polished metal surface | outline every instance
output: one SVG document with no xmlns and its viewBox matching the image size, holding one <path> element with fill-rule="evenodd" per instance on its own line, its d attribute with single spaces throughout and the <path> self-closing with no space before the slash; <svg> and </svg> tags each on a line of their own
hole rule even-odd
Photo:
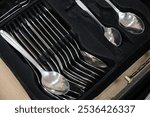
<svg viewBox="0 0 150 117">
<path fill-rule="evenodd" d="M 0 17 L 0 23 L 4 21 L 12 15 L 21 9 L 25 7 L 30 4 L 32 0 L 23 0 L 23 1 L 16 5 L 15 5 L 3 15 L 1 16 Z M 7 2 L 7 1 L 6 0 L 6 2 Z"/>
<path fill-rule="evenodd" d="M 121 27 L 122 27 L 127 31 L 133 34 L 139 34 L 143 33 L 145 29 L 145 25 L 143 21 L 140 17 L 133 13 L 129 12 L 122 12 L 109 0 L 104 0 L 115 10 L 119 17 L 119 23 Z"/>
<path fill-rule="evenodd" d="M 46 6 L 44 2 L 40 2 L 34 5 L 28 10 L 27 10 L 21 14 L 10 23 L 1 28 L 13 37 L 33 58 L 45 71 L 54 71 L 59 74 L 51 74 L 51 77 L 65 77 L 69 83 L 70 88 L 68 92 L 64 94 L 60 95 L 52 93 L 53 91 L 45 88 L 45 92 L 50 96 L 56 99 L 64 99 L 62 100 L 71 99 L 77 99 L 85 93 L 89 89 L 100 79 L 106 74 L 108 66 L 101 60 L 95 56 L 83 49 L 81 47 L 77 41 L 76 36 L 72 34 L 68 28 L 62 23 L 57 12 L 53 11 Z M 32 64 L 27 59 L 27 62 L 33 70 L 37 75 L 38 83 L 42 86 L 41 75 L 37 74 L 36 68 L 34 68 Z M 51 79 L 47 79 L 42 83 L 47 85 L 49 84 L 45 83 Z M 58 89 L 56 93 L 61 93 Z"/>
<path fill-rule="evenodd" d="M 43 39 L 33 27 L 27 20 L 26 18 L 25 21 L 29 27 L 27 27 L 31 29 L 31 31 L 33 31 L 35 35 L 37 35 L 38 38 L 42 41 L 44 45 L 47 45 L 46 47 L 48 48 L 46 49 L 51 49 L 52 53 L 54 53 L 52 54 L 56 56 L 54 57 L 58 59 L 57 60 L 62 71 L 64 74 L 64 72 L 70 75 L 71 78 L 72 74 L 71 76 L 72 73 L 74 78 L 75 76 L 77 80 L 78 79 L 80 82 L 81 83 L 86 84 L 86 80 L 87 80 L 92 83 L 92 81 L 87 79 L 80 75 L 69 69 L 67 69 L 67 71 L 63 68 L 63 64 L 62 66 L 60 59 L 59 61 L 59 58 L 56 53 L 60 53 L 59 54 L 63 60 L 63 62 L 66 62 L 68 59 L 68 63 L 69 62 L 71 67 L 73 67 L 75 66 L 72 66 L 70 61 L 69 57 L 65 51 L 66 50 L 63 50 L 64 49 L 59 47 L 61 51 L 62 49 L 64 54 L 65 56 L 66 54 L 67 60 L 64 59 L 62 54 L 55 48 L 57 51 L 58 52 L 55 52 L 52 50 Z M 55 35 L 59 38 L 57 34 L 52 30 L 52 33 L 53 31 Z M 54 42 L 55 41 L 56 41 L 52 35 L 51 36 Z M 66 68 L 68 68 L 67 62 L 66 64 Z M 52 44 L 50 41 L 51 45 L 52 46 L 56 44 Z M 41 21 L 46 22 L 44 20 Z M 57 67 L 57 63 L 55 66 Z M 55 42 L 55 43 L 59 44 L 56 42 Z M 63 45 L 64 47 L 66 46 L 64 45 Z M 76 68 L 75 68 L 76 70 L 78 69 Z M 57 70 L 61 71 L 58 69 L 57 69 Z M 42 16 L 41 18 L 43 19 Z M 33 21 L 32 23 L 34 24 Z M 70 52 L 69 48 L 68 49 Z M 69 53 L 72 54 L 71 52 Z M 29 31 L 28 33 L 30 33 Z M 43 36 L 45 36 L 44 34 Z M 72 56 L 74 55 L 70 55 Z M 37 28 L 38 30 L 38 27 Z"/>
<path fill-rule="evenodd" d="M 150 100 L 150 93 L 146 96 L 145 100 Z"/>
<path fill-rule="evenodd" d="M 107 68 L 108 66 L 101 60 L 92 55 L 91 54 L 84 51 L 81 51 L 82 54 L 84 59 L 85 59 L 85 61 L 92 65 L 96 67 Z"/>
<path fill-rule="evenodd" d="M 87 61 L 86 60 L 86 58 L 84 62 L 79 56 L 79 53 L 81 53 L 84 58 L 84 55 L 86 55 L 86 53 L 89 54 L 89 53 L 84 51 L 80 49 L 79 45 L 78 44 L 75 40 L 76 39 L 71 39 L 74 41 L 74 45 L 68 41 L 66 40 L 65 40 L 61 40 L 65 42 L 66 41 L 67 41 L 67 42 L 70 46 L 75 52 L 76 55 L 80 61 L 86 64 L 86 62 L 89 63 L 89 65 L 94 66 L 92 67 L 96 66 L 95 67 L 99 66 L 97 67 L 102 68 L 105 66 L 102 64 L 100 64 L 95 66 L 95 64 L 91 64 Z M 42 11 L 41 13 L 43 16 L 44 17 L 45 17 L 50 24 L 55 28 L 55 30 L 59 31 L 58 32 L 62 37 L 63 39 L 65 36 L 65 35 L 61 33 L 58 29 L 48 18 Z M 60 26 L 67 34 L 68 36 L 69 34 L 69 32 L 60 24 L 56 18 L 54 18 L 54 17 L 45 6 L 44 8 L 50 15 L 50 17 L 51 15 L 54 19 Z M 92 56 L 96 59 L 98 60 L 98 58 L 92 55 L 91 56 Z M 62 39 L 57 35 L 57 36 L 59 39 L 60 40 Z M 86 57 L 90 57 L 87 59 L 91 59 L 90 56 L 86 56 Z M 67 49 L 70 51 L 70 50 L 68 47 Z M 72 53 L 70 53 L 71 57 L 72 55 Z M 80 65 L 82 64 L 78 63 L 76 64 L 80 64 Z M 47 32 L 47 31 L 45 28 L 46 32 Z M 88 70 L 85 68 L 84 68 L 84 69 Z M 73 59 L 74 61 L 74 59 L 72 56 Z M 106 65 L 104 62 L 103 63 Z M 40 13 L 40 11 L 38 12 Z M 65 47 L 65 44 L 64 45 Z"/>
<path fill-rule="evenodd" d="M 79 0 L 75 0 L 75 1 L 80 8 L 89 14 L 89 16 L 90 16 L 102 27 L 104 31 L 104 35 L 108 41 L 112 43 L 113 45 L 117 47 L 121 45 L 122 41 L 122 37 L 119 31 L 115 28 L 111 27 L 107 27 L 102 24 L 95 16 L 84 4 L 85 3 L 81 3 L 83 2 Z"/>
<path fill-rule="evenodd" d="M 142 78 L 144 75 L 150 71 L 150 59 L 149 57 L 147 61 L 146 59 L 146 63 L 145 61 L 134 73 L 131 73 L 133 74 L 129 76 L 125 76 L 125 79 L 129 82 L 127 83 L 131 83 L 134 79 L 136 79 L 140 77 Z"/>
<path fill-rule="evenodd" d="M 12 46 L 26 58 L 38 69 L 41 74 L 41 83 L 43 87 L 48 93 L 52 93 L 58 95 L 63 95 L 67 93 L 70 89 L 70 86 L 68 80 L 63 76 L 57 72 L 53 71 L 45 71 L 33 58 L 21 45 L 6 32 L 2 30 L 0 30 L 0 35 Z"/>
</svg>

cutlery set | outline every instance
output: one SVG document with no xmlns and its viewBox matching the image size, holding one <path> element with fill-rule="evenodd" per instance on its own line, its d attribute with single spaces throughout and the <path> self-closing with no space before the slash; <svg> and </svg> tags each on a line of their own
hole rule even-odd
<svg viewBox="0 0 150 117">
<path fill-rule="evenodd" d="M 145 29 L 145 25 L 141 18 L 136 15 L 136 14 L 129 12 L 125 12 L 125 13 L 120 11 L 110 0 L 103 0 L 106 2 L 112 7 L 117 14 L 119 18 L 118 20 L 119 24 L 123 29 L 132 34 L 137 35 L 141 34 L 143 33 Z M 113 27 L 107 27 L 102 24 L 96 17 L 88 8 L 81 0 L 75 0 L 75 1 L 80 8 L 84 11 L 88 13 L 90 17 L 94 19 L 103 29 L 105 38 L 111 43 L 115 46 L 118 47 L 120 46 L 122 42 L 122 38 L 121 34 L 119 30 Z"/>
<path fill-rule="evenodd" d="M 3 30 L 0 30 L 0 33 L 3 38 L 35 66 L 36 69 L 40 72 L 41 78 L 39 79 L 40 83 L 45 91 L 49 94 L 60 95 L 65 98 L 73 99 L 76 97 L 72 97 L 68 94 L 73 92 L 73 95 L 79 96 L 83 93 L 100 78 L 107 72 L 104 70 L 108 68 L 107 64 L 98 58 L 85 51 L 81 50 L 80 46 L 67 30 L 65 29 L 55 17 L 46 7 L 44 4 L 38 4 L 28 12 L 28 11 L 24 13 L 11 23 L 5 26 Z M 61 32 L 61 28 L 65 32 L 65 33 Z M 56 24 L 60 27 L 56 27 L 55 23 Z"/>
<path fill-rule="evenodd" d="M 62 23 L 58 13 L 55 10 L 54 12 L 52 7 L 50 10 L 44 2 L 40 1 L 30 7 L 2 27 L 0 31 L 0 35 L 16 50 L 24 57 L 26 58 L 33 67 L 33 71 L 37 72 L 38 74 L 37 80 L 42 89 L 46 94 L 55 98 L 56 99 L 61 99 L 65 100 L 70 99 L 77 99 L 85 93 L 107 74 L 111 68 L 111 67 L 107 62 L 102 60 L 97 56 L 83 48 L 77 40 L 79 37 L 75 35 Z M 103 0 L 108 4 L 114 9 L 118 16 L 118 24 L 126 31 L 134 35 L 139 35 L 143 33 L 145 29 L 145 25 L 141 18 L 135 14 L 130 12 L 122 12 L 109 0 Z M 112 27 L 106 27 L 81 0 L 74 0 L 74 2 L 94 20 L 103 30 L 104 35 L 107 40 L 116 47 L 121 46 L 122 42 L 122 35 L 120 31 L 116 28 Z M 28 5 L 32 1 L 26 0 L 20 3 L 22 4 L 15 7 L 19 7 L 19 9 L 23 8 Z"/>
<path fill-rule="evenodd" d="M 6 8 L 7 12 L 5 14 L 1 14 L 0 18 L 0 22 L 3 22 L 4 21 L 12 15 L 14 14 L 21 9 L 28 5 L 30 5 L 28 4 L 32 1 L 30 0 L 13 0 L 12 2 L 13 6 L 11 9 L 11 6 L 7 6 L 7 10 Z M 6 2 L 10 2 L 6 0 L 1 0 L 2 7 L 6 5 L 3 5 L 4 4 L 9 4 Z"/>
</svg>

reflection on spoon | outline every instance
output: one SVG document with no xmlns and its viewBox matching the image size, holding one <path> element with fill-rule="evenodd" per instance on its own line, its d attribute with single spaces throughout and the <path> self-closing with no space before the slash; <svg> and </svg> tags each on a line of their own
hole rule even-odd
<svg viewBox="0 0 150 117">
<path fill-rule="evenodd" d="M 107 68 L 108 67 L 103 61 L 92 55 L 84 51 L 81 51 L 81 55 L 82 54 L 85 61 L 90 64 L 96 67 Z"/>
<path fill-rule="evenodd" d="M 83 3 L 79 0 L 75 0 L 75 1 L 80 8 L 89 14 L 89 16 L 90 16 L 102 27 L 104 31 L 104 35 L 108 41 L 112 43 L 113 45 L 117 47 L 121 45 L 122 41 L 122 37 L 119 31 L 116 29 L 112 27 L 107 27 L 102 24 L 95 16 L 84 4 L 85 3 Z"/>
<path fill-rule="evenodd" d="M 143 33 L 145 29 L 145 25 L 141 18 L 136 15 L 136 14 L 128 12 L 122 12 L 109 0 L 104 0 L 115 10 L 119 17 L 119 25 L 122 27 L 127 31 L 133 34 L 139 34 Z"/>
<path fill-rule="evenodd" d="M 41 80 L 40 78 L 42 87 L 47 93 L 52 93 L 58 95 L 63 95 L 67 93 L 70 89 L 70 85 L 67 79 L 62 75 L 61 74 L 54 71 L 45 71 L 37 62 L 21 45 L 13 38 L 6 32 L 4 30 L 0 30 L 0 35 L 13 47 L 28 60 L 35 66 L 40 73 L 41 75 Z"/>
</svg>

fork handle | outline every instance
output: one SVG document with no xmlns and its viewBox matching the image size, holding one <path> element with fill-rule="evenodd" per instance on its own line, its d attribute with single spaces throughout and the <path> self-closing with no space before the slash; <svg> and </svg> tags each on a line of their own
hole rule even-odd
<svg viewBox="0 0 150 117">
<path fill-rule="evenodd" d="M 6 32 L 4 30 L 0 30 L 0 35 L 13 47 L 19 52 L 33 64 L 40 72 L 41 73 L 43 71 L 45 70 L 35 61 L 37 60 L 34 60 L 32 56 L 18 43 L 15 39 Z"/>
</svg>

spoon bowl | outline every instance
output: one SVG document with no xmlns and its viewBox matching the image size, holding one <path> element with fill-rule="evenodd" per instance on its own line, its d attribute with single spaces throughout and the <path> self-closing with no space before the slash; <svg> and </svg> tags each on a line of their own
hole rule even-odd
<svg viewBox="0 0 150 117">
<path fill-rule="evenodd" d="M 110 28 L 105 28 L 104 36 L 105 34 L 105 36 L 108 40 L 109 41 L 114 45 L 117 47 L 119 47 L 120 46 L 122 42 L 122 38 L 120 32 L 116 29 L 112 27 Z"/>
<path fill-rule="evenodd" d="M 105 0 L 115 11 L 119 17 L 119 25 L 125 29 L 123 30 L 127 30 L 125 31 L 132 33 L 130 34 L 135 34 L 137 35 L 143 33 L 145 29 L 145 25 L 143 21 L 140 17 L 133 13 L 129 12 L 122 12 L 109 0 Z"/>
<path fill-rule="evenodd" d="M 92 55 L 84 51 L 81 51 L 81 53 L 85 61 L 90 64 L 96 67 L 105 68 L 109 67 L 103 62 L 103 61 Z"/>
<path fill-rule="evenodd" d="M 41 82 L 44 89 L 45 90 L 50 93 L 52 93 L 58 95 L 66 94 L 67 93 L 70 86 L 69 87 L 69 82 L 66 80 L 64 76 L 58 73 L 53 71 L 54 72 L 51 72 L 43 71 L 41 75 L 42 75 L 42 77 Z"/>
<path fill-rule="evenodd" d="M 140 34 L 144 32 L 145 28 L 144 22 L 141 20 L 141 18 L 134 14 L 129 12 L 124 13 L 120 12 L 119 15 L 119 22 L 120 26 L 121 26 L 127 31 L 133 34 Z"/>
<path fill-rule="evenodd" d="M 47 93 L 52 93 L 58 95 L 63 95 L 67 93 L 70 89 L 70 86 L 68 80 L 63 76 L 61 74 L 54 71 L 45 71 L 32 56 L 17 42 L 13 37 L 3 30 L 0 30 L 0 35 L 13 47 L 19 52 L 29 61 L 35 66 L 40 73 L 41 75 L 41 79 L 40 79 L 42 86 Z"/>
<path fill-rule="evenodd" d="M 100 22 L 96 17 L 86 6 L 81 0 L 75 0 L 75 1 L 80 8 L 89 14 L 89 16 L 93 18 L 104 30 L 104 35 L 107 40 L 115 46 L 117 47 L 121 45 L 122 41 L 122 37 L 119 31 L 116 29 L 112 27 L 107 27 Z"/>
</svg>

